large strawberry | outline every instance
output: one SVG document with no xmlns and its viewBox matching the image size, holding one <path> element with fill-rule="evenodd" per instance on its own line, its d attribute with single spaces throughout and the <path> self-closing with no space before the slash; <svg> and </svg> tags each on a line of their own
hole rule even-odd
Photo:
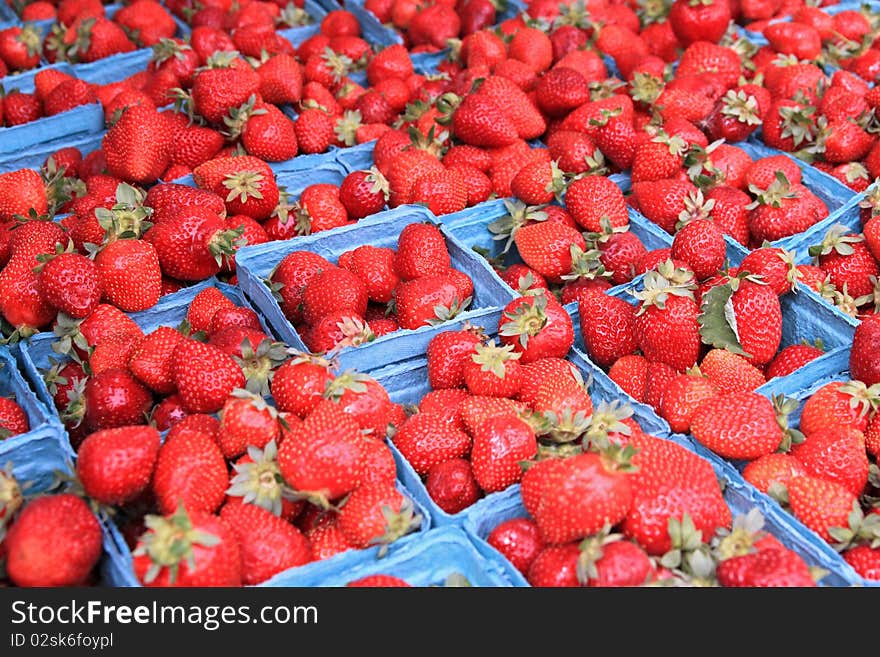
<svg viewBox="0 0 880 657">
<path fill-rule="evenodd" d="M 502 416 L 490 419 L 482 423 L 474 433 L 471 460 L 474 476 L 482 489 L 487 493 L 500 491 L 519 481 L 523 474 L 520 463 L 534 457 L 537 450 L 537 444 L 534 432 L 528 424 L 521 420 Z"/>
<path fill-rule="evenodd" d="M 121 505 L 135 498 L 149 486 L 160 447 L 160 438 L 157 430 L 148 426 L 128 426 L 100 431 L 89 435 L 80 446 L 77 456 L 77 471 L 87 495 L 100 503 Z"/>
<path fill-rule="evenodd" d="M 108 172 L 124 181 L 150 184 L 160 178 L 169 165 L 168 151 L 173 136 L 170 122 L 153 108 L 145 105 L 133 105 L 125 110 L 119 119 L 107 132 L 102 141 L 102 149 L 105 154 Z"/>
<path fill-rule="evenodd" d="M 574 338 L 572 321 L 568 314 L 555 298 L 546 294 L 540 293 L 520 298 L 511 302 L 503 310 L 499 331 L 500 341 L 505 344 L 513 344 L 516 352 L 521 353 L 520 363 L 525 364 L 542 358 L 553 357 L 562 358 L 566 356 L 573 343 Z"/>
<path fill-rule="evenodd" d="M 233 389 L 245 387 L 246 381 L 240 365 L 231 357 L 212 345 L 187 339 L 180 342 L 174 352 L 172 370 L 176 387 L 186 408 L 192 412 L 203 412 L 210 413 L 220 410 Z"/>
</svg>

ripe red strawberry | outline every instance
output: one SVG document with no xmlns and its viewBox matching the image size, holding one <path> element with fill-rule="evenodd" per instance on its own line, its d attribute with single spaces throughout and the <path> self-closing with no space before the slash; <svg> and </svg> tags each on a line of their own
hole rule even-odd
<svg viewBox="0 0 880 657">
<path fill-rule="evenodd" d="M 636 313 L 635 324 L 637 341 L 641 350 L 649 360 L 663 362 L 677 371 L 683 371 L 694 365 L 698 357 L 701 343 L 697 318 L 699 311 L 693 296 L 692 290 L 687 287 L 674 286 L 656 271 L 650 271 L 645 276 L 644 291 L 637 294 L 642 301 Z"/>
<path fill-rule="evenodd" d="M 795 477 L 806 475 L 807 473 L 800 461 L 788 453 L 772 453 L 760 457 L 747 464 L 743 470 L 743 478 L 762 492 L 771 493 L 771 488 L 774 484 L 787 487 L 790 480 Z"/>
<path fill-rule="evenodd" d="M 434 324 L 451 320 L 467 308 L 472 301 L 473 287 L 470 278 L 460 272 L 451 269 L 444 274 L 424 277 L 400 283 L 395 290 L 398 323 L 402 329 L 416 329 L 427 324 Z M 462 283 L 467 285 L 468 296 L 464 296 L 455 280 L 462 276 Z"/>
<path fill-rule="evenodd" d="M 84 407 L 79 410 L 88 428 L 93 431 L 123 426 L 145 424 L 152 400 L 149 391 L 128 372 L 122 369 L 108 369 L 88 379 L 81 403 Z"/>
<path fill-rule="evenodd" d="M 426 276 L 443 274 L 452 266 L 444 235 L 436 226 L 424 223 L 414 223 L 408 225 L 402 230 L 398 239 L 396 260 L 395 264 L 398 274 L 405 282 Z"/>
<path fill-rule="evenodd" d="M 21 169 L 0 174 L 0 188 L 3 192 L 0 196 L 0 222 L 9 222 L 14 220 L 16 215 L 28 217 L 32 208 L 37 216 L 48 214 L 48 204 L 45 185 L 38 172 L 31 169 Z"/>
<path fill-rule="evenodd" d="M 455 110 L 453 116 L 452 128 L 455 136 L 465 143 L 474 146 L 493 148 L 506 146 L 515 142 L 518 137 L 517 127 L 507 115 L 504 107 L 493 98 L 482 94 L 470 94 L 464 98 Z"/>
<path fill-rule="evenodd" d="M 536 524 L 528 518 L 514 518 L 503 522 L 495 527 L 486 539 L 489 544 L 500 552 L 524 575 L 528 573 L 531 565 L 545 546 L 544 541 Z"/>
<path fill-rule="evenodd" d="M 722 393 L 746 392 L 754 390 L 765 383 L 765 378 L 761 371 L 741 356 L 724 349 L 712 349 L 706 355 L 700 365 L 700 370 L 713 384 Z"/>
<path fill-rule="evenodd" d="M 592 360 L 604 368 L 613 364 L 620 358 L 636 351 L 637 347 L 635 328 L 635 310 L 633 306 L 621 299 L 600 292 L 582 295 L 578 305 L 582 337 L 587 351 Z"/>
<path fill-rule="evenodd" d="M 785 549 L 766 549 L 751 553 L 732 557 L 723 561 L 718 565 L 716 573 L 719 583 L 726 587 L 812 587 L 816 585 L 804 560 L 795 552 Z"/>
<path fill-rule="evenodd" d="M 866 430 L 870 415 L 869 411 L 877 405 L 876 391 L 867 389 L 862 383 L 855 381 L 845 383 L 838 381 L 826 384 L 817 390 L 805 403 L 801 413 L 800 430 L 807 436 L 830 427 L 836 427 L 840 431 L 854 429 L 864 432 Z"/>
<path fill-rule="evenodd" d="M 514 351 L 512 345 L 499 346 L 493 343 L 476 345 L 474 353 L 464 361 L 463 372 L 466 386 L 472 393 L 487 396 L 512 398 L 518 393 L 522 384 L 522 373 L 518 361 L 520 354 Z"/>
<path fill-rule="evenodd" d="M 389 183 L 376 167 L 369 170 L 351 172 L 343 181 L 339 189 L 339 199 L 344 206 L 350 220 L 357 220 L 376 213 L 382 211 L 389 199 L 390 194 Z"/>
<path fill-rule="evenodd" d="M 226 463 L 220 450 L 211 433 L 195 428 L 194 424 L 185 420 L 173 426 L 159 452 L 152 481 L 152 486 L 160 511 L 169 514 L 181 504 L 192 512 L 199 511 L 208 513 L 216 511 L 223 502 L 229 480 Z"/>
<path fill-rule="evenodd" d="M 612 364 L 609 370 L 609 377 L 625 392 L 637 401 L 646 402 L 646 391 L 648 375 L 648 361 L 642 355 L 628 355 L 620 358 Z"/>
<path fill-rule="evenodd" d="M 755 393 L 744 393 L 722 394 L 709 398 L 698 406 L 691 419 L 691 432 L 699 442 L 724 458 L 743 460 L 751 460 L 776 451 L 783 439 L 783 433 L 777 422 L 773 406 L 767 398 Z"/>
<path fill-rule="evenodd" d="M 26 25 L 22 27 L 15 26 L 0 30 L 0 58 L 12 72 L 29 70 L 37 67 L 40 60 L 40 52 L 41 40 L 40 33 L 31 26 Z"/>
<path fill-rule="evenodd" d="M 585 230 L 591 232 L 603 232 L 602 220 L 606 218 L 613 228 L 629 225 L 629 219 L 626 208 L 626 203 L 620 188 L 609 179 L 602 176 L 589 176 L 573 181 L 566 192 L 565 201 L 567 209 L 578 224 Z"/>
<path fill-rule="evenodd" d="M 559 116 L 564 116 L 571 111 L 581 106 L 590 100 L 589 82 L 581 73 L 571 68 L 554 68 L 541 77 L 537 85 L 535 99 L 538 106 L 546 115 L 554 117 Z"/>
<path fill-rule="evenodd" d="M 312 276 L 304 287 L 302 296 L 303 314 L 306 323 L 313 325 L 325 316 L 338 311 L 349 312 L 362 317 L 366 310 L 368 302 L 367 290 L 362 280 L 349 270 L 338 267 L 330 267 Z"/>
<path fill-rule="evenodd" d="M 547 545 L 533 559 L 527 573 L 527 580 L 532 587 L 575 587 L 580 586 L 577 576 L 577 566 L 581 553 L 577 542 L 561 545 Z"/>
<path fill-rule="evenodd" d="M 520 363 L 524 364 L 548 357 L 564 358 L 573 344 L 574 338 L 572 320 L 563 307 L 549 294 L 537 294 L 519 298 L 509 303 L 503 310 L 498 332 L 500 341 L 504 344 L 513 345 L 515 352 L 521 354 Z"/>
<path fill-rule="evenodd" d="M 147 184 L 155 182 L 167 168 L 169 163 L 168 150 L 173 138 L 171 124 L 152 108 L 145 105 L 134 105 L 125 110 L 119 119 L 107 132 L 102 141 L 102 149 L 106 155 L 107 169 L 110 174 L 125 181 Z"/>
<path fill-rule="evenodd" d="M 56 115 L 82 105 L 93 103 L 97 100 L 89 85 L 84 80 L 72 79 L 63 82 L 54 87 L 45 98 L 43 102 L 44 115 L 49 116 Z"/>
<path fill-rule="evenodd" d="M 299 427 L 295 428 L 280 446 L 278 463 L 285 481 L 295 490 L 304 494 L 326 506 L 327 501 L 337 500 L 351 492 L 359 485 L 363 477 L 362 440 L 358 424 L 352 416 L 344 412 L 333 402 L 326 400 L 314 409 Z"/>
<path fill-rule="evenodd" d="M 76 253 L 65 252 L 52 256 L 37 257 L 44 262 L 38 278 L 40 294 L 47 303 L 59 311 L 76 318 L 83 318 L 92 312 L 101 300 L 102 287 L 98 272 L 93 262 L 87 258 Z"/>
<path fill-rule="evenodd" d="M 432 500 L 445 512 L 452 515 L 456 514 L 470 506 L 478 500 L 480 495 L 480 488 L 475 478 L 470 462 L 462 458 L 455 458 L 435 465 L 428 471 L 425 483 L 426 489 Z"/>
<path fill-rule="evenodd" d="M 102 553 L 102 533 L 100 524 L 84 500 L 69 493 L 54 495 L 45 495 L 30 502 L 20 511 L 5 537 L 6 567 L 7 576 L 15 585 L 23 587 L 68 586 L 80 586 L 85 584 Z"/>
<path fill-rule="evenodd" d="M 294 251 L 283 258 L 270 277 L 274 291 L 277 287 L 277 292 L 280 297 L 280 305 L 285 315 L 292 323 L 297 324 L 301 322 L 303 318 L 302 308 L 303 292 L 307 283 L 322 270 L 332 268 L 332 264 L 320 255 L 305 251 Z"/>
<path fill-rule="evenodd" d="M 880 268 L 874 259 L 865 241 L 863 236 L 849 233 L 848 228 L 838 223 L 827 232 L 821 244 L 810 247 L 809 253 L 816 258 L 815 263 L 824 270 L 832 283 L 841 290 L 846 286 L 849 294 L 856 298 L 873 293 L 873 285 L 870 278 L 880 276 Z"/>
<path fill-rule="evenodd" d="M 401 425 L 392 439 L 396 447 L 418 473 L 425 476 L 435 465 L 457 458 L 462 458 L 470 452 L 472 442 L 470 436 L 456 427 L 449 424 L 441 414 L 427 413 L 416 413 Z"/>
<path fill-rule="evenodd" d="M 406 498 L 391 483 L 383 485 L 360 486 L 348 497 L 338 516 L 338 525 L 349 544 L 356 548 L 363 549 L 375 544 L 387 545 L 418 527 L 422 518 L 415 513 L 412 501 Z"/>
<path fill-rule="evenodd" d="M 248 156 L 238 157 L 217 157 L 193 169 L 193 176 L 196 183 L 200 188 L 212 191 L 224 199 L 227 211 L 232 215 L 245 214 L 259 221 L 265 220 L 272 214 L 279 202 L 279 192 L 273 171 L 266 162 L 256 157 Z"/>
<path fill-rule="evenodd" d="M 242 112 L 250 117 L 245 119 L 240 131 L 241 142 L 248 154 L 262 159 L 268 162 L 278 162 L 290 159 L 296 156 L 298 152 L 298 147 L 294 122 L 276 107 L 270 103 L 256 102 L 250 110 L 250 103 L 246 104 L 249 109 Z"/>
<path fill-rule="evenodd" d="M 77 455 L 77 472 L 87 495 L 99 503 L 109 505 L 120 505 L 132 500 L 146 490 L 150 483 L 160 447 L 160 438 L 158 430 L 148 426 L 130 426 L 103 430 L 89 435 L 80 446 Z"/>
<path fill-rule="evenodd" d="M 239 392 L 229 396 L 220 412 L 221 428 L 219 445 L 226 459 L 234 459 L 244 454 L 250 446 L 265 448 L 268 443 L 279 440 L 280 428 L 276 412 L 261 397 L 245 392 Z"/>
<path fill-rule="evenodd" d="M 824 354 L 823 349 L 809 344 L 795 344 L 783 348 L 771 362 L 767 366 L 765 371 L 767 380 L 772 378 L 786 376 L 795 371 Z"/>
<path fill-rule="evenodd" d="M 220 515 L 237 539 L 241 555 L 241 573 L 242 583 L 246 585 L 256 585 L 287 569 L 308 563 L 311 559 L 311 552 L 308 540 L 296 527 L 255 504 L 243 504 L 231 505 L 227 504 L 223 508 Z"/>
<path fill-rule="evenodd" d="M 671 257 L 686 262 L 698 280 L 704 280 L 718 273 L 723 268 L 726 254 L 726 247 L 721 229 L 714 221 L 707 219 L 695 219 L 688 222 L 678 230 L 673 240 Z"/>
<path fill-rule="evenodd" d="M 307 106 L 295 121 L 295 131 L 299 149 L 301 153 L 306 154 L 322 153 L 328 150 L 336 141 L 336 117 L 329 113 L 322 107 L 312 108 Z"/>
<path fill-rule="evenodd" d="M 673 379 L 662 396 L 659 413 L 670 425 L 673 431 L 677 433 L 690 433 L 692 419 L 697 410 L 703 402 L 712 398 L 718 394 L 718 390 L 710 380 L 702 376 L 689 374 L 682 374 Z"/>
<path fill-rule="evenodd" d="M 141 583 L 148 586 L 240 586 L 242 582 L 242 557 L 236 536 L 225 521 L 216 516 L 196 510 L 191 510 L 181 506 L 164 517 L 148 516 L 145 521 L 147 530 L 139 539 L 133 554 L 133 564 L 135 575 Z"/>
<path fill-rule="evenodd" d="M 39 119 L 42 115 L 42 107 L 38 98 L 34 95 L 14 91 L 4 98 L 3 109 L 6 126 L 13 126 L 25 124 Z"/>
<path fill-rule="evenodd" d="M 633 184 L 633 195 L 637 201 L 639 211 L 650 220 L 671 234 L 675 233 L 675 227 L 682 211 L 687 209 L 686 199 L 695 191 L 694 185 L 688 181 L 676 179 L 654 180 L 643 181 Z"/>
<path fill-rule="evenodd" d="M 841 431 L 833 428 L 812 432 L 804 442 L 793 446 L 791 454 L 800 461 L 807 473 L 811 476 L 835 482 L 843 486 L 854 495 L 861 495 L 867 483 L 869 463 L 866 456 L 864 435 L 858 430 Z"/>
<path fill-rule="evenodd" d="M 488 493 L 504 490 L 521 479 L 523 472 L 519 463 L 535 457 L 537 444 L 534 432 L 531 427 L 522 420 L 503 417 L 489 419 L 482 423 L 473 434 L 473 446 L 471 452 L 471 463 L 475 477 L 481 488 Z"/>
<path fill-rule="evenodd" d="M 411 189 L 411 203 L 424 205 L 435 215 L 440 216 L 460 211 L 466 207 L 468 198 L 464 180 L 458 172 L 450 169 L 428 172 L 420 175 L 415 179 Z"/>
<path fill-rule="evenodd" d="M 211 277 L 219 272 L 224 256 L 231 256 L 241 243 L 241 230 L 229 230 L 224 220 L 211 210 L 194 208 L 185 210 L 150 228 L 145 235 L 145 239 L 153 245 L 164 274 L 180 280 L 198 281 Z"/>
<path fill-rule="evenodd" d="M 0 397 L 0 438 L 4 439 L 27 432 L 29 429 L 29 421 L 25 412 L 14 399 L 4 397 Z"/>
<path fill-rule="evenodd" d="M 860 325 L 856 328 L 850 355 L 850 376 L 870 386 L 880 383 L 880 361 L 877 357 L 877 345 L 880 340 L 880 320 L 876 314 L 865 317 Z"/>
<path fill-rule="evenodd" d="M 575 246 L 586 252 L 586 243 L 583 237 L 577 230 L 556 222 L 539 222 L 519 228 L 514 235 L 514 240 L 520 255 L 527 265 L 541 274 L 550 282 L 561 282 L 563 277 L 572 271 L 572 247 Z"/>
<path fill-rule="evenodd" d="M 109 243 L 97 253 L 94 261 L 101 283 L 104 299 L 126 312 L 142 311 L 155 306 L 161 296 L 162 274 L 158 255 L 153 245 L 145 240 L 120 239 Z"/>
<path fill-rule="evenodd" d="M 618 540 L 619 536 L 604 537 L 601 532 L 599 535 L 588 539 L 580 546 L 581 558 L 578 563 L 578 578 L 583 586 L 595 587 L 640 586 L 650 581 L 655 571 L 654 564 L 643 549 L 632 541 Z"/>
<path fill-rule="evenodd" d="M 626 472 L 627 460 L 617 461 L 613 452 L 605 456 L 593 453 L 586 453 L 563 459 L 549 474 L 539 470 L 538 482 L 531 482 L 540 489 L 539 503 L 533 514 L 542 536 L 548 542 L 557 544 L 579 539 L 599 531 L 606 523 L 613 526 L 622 520 L 629 511 L 632 500 L 632 492 L 629 478 Z M 528 478 L 535 468 L 530 468 L 523 477 Z"/>
<path fill-rule="evenodd" d="M 239 107 L 245 103 L 251 95 L 258 93 L 261 80 L 259 75 L 249 65 L 237 57 L 237 53 L 229 53 L 222 56 L 213 56 L 216 67 L 203 70 L 196 75 L 191 89 L 193 110 L 211 124 L 222 125 L 224 117 L 228 115 L 231 109 Z"/>
<path fill-rule="evenodd" d="M 172 370 L 176 387 L 187 410 L 196 413 L 211 413 L 220 410 L 233 389 L 245 387 L 245 377 L 240 366 L 231 357 L 212 345 L 187 339 L 180 342 L 174 352 Z"/>
<path fill-rule="evenodd" d="M 444 331 L 431 339 L 426 350 L 428 377 L 431 388 L 435 390 L 447 388 L 456 388 L 464 386 L 464 379 L 463 368 L 465 360 L 474 352 L 476 345 L 482 341 L 482 336 L 479 330 Z"/>
<path fill-rule="evenodd" d="M 809 528 L 817 533 L 824 540 L 832 544 L 836 540 L 829 531 L 834 528 L 845 528 L 849 526 L 848 516 L 858 504 L 857 498 L 840 484 L 807 475 L 792 478 L 787 487 L 789 500 L 793 514 Z"/>
<path fill-rule="evenodd" d="M 290 500 L 285 495 L 290 492 L 282 480 L 277 460 L 278 451 L 275 442 L 270 442 L 264 450 L 254 447 L 249 447 L 246 454 L 237 460 L 233 465 L 225 505 L 226 507 L 238 504 L 258 506 L 288 521 L 293 521 L 303 509 L 304 502 Z"/>
<path fill-rule="evenodd" d="M 880 549 L 866 545 L 859 545 L 845 551 L 842 556 L 847 563 L 860 575 L 866 579 L 874 581 L 880 581 Z"/>
<path fill-rule="evenodd" d="M 333 376 L 329 369 L 329 363 L 320 359 L 302 356 L 286 362 L 277 369 L 271 383 L 272 394 L 279 411 L 293 413 L 303 419 L 322 401 L 324 392 L 328 384 L 333 380 Z"/>
</svg>

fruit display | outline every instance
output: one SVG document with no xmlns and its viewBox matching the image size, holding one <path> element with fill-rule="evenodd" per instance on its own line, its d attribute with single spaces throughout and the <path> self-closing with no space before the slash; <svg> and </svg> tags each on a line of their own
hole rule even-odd
<svg viewBox="0 0 880 657">
<path fill-rule="evenodd" d="M 875 85 L 880 79 L 880 4 L 670 0 L 647 4 L 624 0 L 345 0 L 123 0 L 7 0 L 0 28 L 0 586 L 229 587 L 878 586 L 880 577 L 880 149 Z"/>
</svg>

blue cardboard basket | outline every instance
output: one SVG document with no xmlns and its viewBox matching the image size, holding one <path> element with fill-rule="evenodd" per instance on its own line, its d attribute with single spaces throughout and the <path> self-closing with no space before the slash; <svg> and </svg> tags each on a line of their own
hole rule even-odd
<svg viewBox="0 0 880 657">
<path fill-rule="evenodd" d="M 383 563 L 387 557 L 378 557 L 380 547 L 376 546 L 363 550 L 350 549 L 325 560 L 313 562 L 289 569 L 256 586 L 263 587 L 294 586 L 320 586 L 329 577 L 343 577 L 355 566 L 366 567 L 371 563 Z M 140 583 L 134 575 L 131 552 L 124 538 L 116 526 L 111 522 L 106 522 L 105 550 L 106 556 L 101 566 L 102 580 L 107 586 L 122 587 L 141 587 Z M 417 541 L 429 531 L 431 524 L 430 514 L 414 499 L 416 512 L 422 515 L 422 523 L 416 531 L 400 539 L 389 546 L 389 554 L 393 554 L 400 547 Z M 412 495 L 398 482 L 397 486 L 400 491 L 412 499 Z"/>
<path fill-rule="evenodd" d="M 372 376 L 386 388 L 393 402 L 408 405 L 418 405 L 423 397 L 431 390 L 428 379 L 427 362 L 424 358 L 417 358 L 410 361 L 399 363 L 371 372 Z M 393 441 L 388 441 L 397 462 L 399 475 L 406 486 L 423 506 L 429 509 L 436 525 L 460 525 L 465 519 L 467 510 L 454 514 L 449 514 L 439 507 L 429 495 L 421 478 L 395 446 Z M 616 387 L 604 373 L 588 361 L 575 349 L 567 357 L 580 371 L 585 381 L 591 381 L 590 394 L 596 406 L 602 401 L 612 401 L 620 398 Z M 664 427 L 650 408 L 643 404 L 633 402 L 634 418 L 648 433 L 663 433 Z M 494 335 L 497 331 L 498 317 L 493 328 L 487 327 L 487 333 Z M 501 493 L 492 493 L 486 497 L 495 497 Z"/>
<path fill-rule="evenodd" d="M 147 47 L 129 52 L 116 54 L 91 63 L 80 63 L 72 65 L 75 75 L 79 78 L 94 84 L 102 85 L 120 81 L 130 76 L 145 70 L 152 58 L 152 50 Z"/>
<path fill-rule="evenodd" d="M 10 460 L 16 466 L 37 468 L 44 459 L 70 459 L 72 455 L 64 428 L 44 403 L 35 394 L 20 371 L 12 352 L 7 347 L 0 347 L 0 396 L 13 398 L 27 415 L 30 429 L 26 432 L 0 441 L 0 469 Z M 48 487 L 48 482 L 42 482 L 47 484 L 40 491 Z M 53 469 L 59 464 L 53 462 Z"/>
<path fill-rule="evenodd" d="M 22 146 L 18 151 L 0 154 L 0 174 L 24 168 L 40 169 L 47 158 L 59 149 L 66 147 L 76 147 L 85 155 L 100 148 L 103 136 L 103 131 L 93 133 L 86 132 L 45 141 L 35 141 Z"/>
<path fill-rule="evenodd" d="M 399 234 L 407 224 L 423 222 L 436 223 L 436 218 L 424 207 L 407 205 L 374 215 L 353 225 L 298 238 L 245 247 L 238 252 L 236 259 L 240 286 L 266 319 L 279 339 L 298 349 L 308 351 L 300 336 L 282 312 L 280 306 L 265 283 L 279 262 L 289 253 L 303 250 L 317 253 L 335 262 L 341 253 L 364 244 L 395 248 Z M 462 245 L 443 228 L 454 268 L 468 274 L 474 282 L 475 292 L 471 308 L 443 326 L 461 326 L 465 321 L 483 325 L 514 297 L 510 290 L 480 257 Z M 414 330 L 399 330 L 359 347 L 343 349 L 339 355 L 341 366 L 366 371 L 384 365 L 409 359 L 424 353 L 428 342 L 442 327 L 424 326 Z"/>
<path fill-rule="evenodd" d="M 376 139 L 371 141 L 346 148 L 331 147 L 330 153 L 333 154 L 339 164 L 349 173 L 360 170 L 370 169 L 374 165 L 373 155 Z"/>
<path fill-rule="evenodd" d="M 209 287 L 216 287 L 238 306 L 251 307 L 238 287 L 219 282 L 214 278 L 202 282 L 162 297 L 157 305 L 149 310 L 128 314 L 147 334 L 160 326 L 177 326 L 185 319 L 188 307 L 199 292 Z M 51 333 L 39 333 L 27 341 L 19 344 L 21 367 L 34 389 L 38 398 L 49 410 L 57 422 L 58 415 L 42 374 L 51 367 L 50 358 L 56 361 L 64 360 L 51 349 L 57 338 Z M 266 333 L 271 334 L 262 317 L 259 319 Z"/>
<path fill-rule="evenodd" d="M 832 381 L 848 381 L 849 349 L 839 349 L 827 355 L 824 361 L 810 363 L 788 377 L 773 379 L 756 391 L 768 397 L 781 394 L 801 402 L 798 409 L 789 417 L 789 425 L 795 428 L 799 427 L 800 417 L 804 402 L 821 387 Z M 815 554 L 820 566 L 833 572 L 848 584 L 880 586 L 880 582 L 871 582 L 860 577 L 831 546 L 784 509 L 773 498 L 760 492 L 742 479 L 743 489 L 754 499 L 761 501 L 780 525 L 785 527 L 789 535 L 798 537 Z M 723 464 L 741 471 L 745 466 L 746 462 L 728 462 L 700 444 L 691 436 L 675 435 L 681 440 L 688 440 L 694 445 L 692 449 L 711 462 Z"/>
</svg>

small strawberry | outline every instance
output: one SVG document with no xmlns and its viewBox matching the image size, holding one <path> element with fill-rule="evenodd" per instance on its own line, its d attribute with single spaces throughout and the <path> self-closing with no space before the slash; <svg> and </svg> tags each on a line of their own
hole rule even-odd
<svg viewBox="0 0 880 657">
<path fill-rule="evenodd" d="M 474 476 L 482 489 L 488 493 L 500 491 L 519 481 L 523 474 L 520 462 L 529 460 L 536 455 L 537 444 L 534 432 L 523 420 L 501 417 L 490 419 L 482 423 L 473 434 L 473 446 L 471 452 L 471 460 Z"/>
<path fill-rule="evenodd" d="M 503 522 L 495 527 L 486 539 L 489 544 L 500 552 L 524 575 L 528 573 L 531 565 L 545 546 L 544 541 L 536 524 L 528 518 L 514 518 Z"/>
<path fill-rule="evenodd" d="M 217 347 L 190 339 L 185 339 L 178 344 L 174 351 L 172 371 L 176 387 L 187 410 L 197 413 L 211 413 L 220 410 L 233 389 L 245 387 L 245 377 L 239 364 L 230 356 L 220 351 Z"/>
<path fill-rule="evenodd" d="M 413 503 L 401 493 L 391 484 L 384 485 L 360 486 L 347 498 L 338 516 L 338 525 L 349 544 L 356 548 L 363 549 L 376 544 L 386 546 L 417 528 L 423 519 L 415 511 Z"/>
<path fill-rule="evenodd" d="M 461 458 L 455 458 L 435 465 L 428 471 L 425 483 L 426 489 L 432 500 L 445 512 L 452 515 L 456 514 L 470 506 L 478 500 L 480 495 L 480 487 L 475 479 L 471 464 L 468 460 Z"/>
</svg>

